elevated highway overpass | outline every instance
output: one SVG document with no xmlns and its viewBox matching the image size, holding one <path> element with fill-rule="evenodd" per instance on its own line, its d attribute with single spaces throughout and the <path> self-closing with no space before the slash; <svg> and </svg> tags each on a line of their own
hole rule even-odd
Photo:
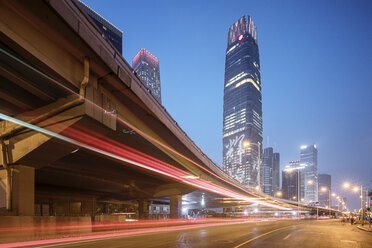
<svg viewBox="0 0 372 248">
<path fill-rule="evenodd" d="M 95 25 L 78 7 L 73 0 L 27 1 L 1 1 L 0 16 L 0 111 L 1 171 L 0 215 L 93 215 L 107 203 L 137 200 L 140 217 L 146 218 L 148 199 L 166 197 L 170 200 L 171 218 L 181 217 L 182 195 L 200 190 L 229 199 L 239 205 L 253 203 L 284 210 L 294 209 L 293 202 L 284 202 L 243 186 L 228 176 L 204 154 L 135 75 L 129 65 L 112 45 L 104 38 Z M 218 206 L 225 207 L 224 202 L 220 201 Z"/>
</svg>

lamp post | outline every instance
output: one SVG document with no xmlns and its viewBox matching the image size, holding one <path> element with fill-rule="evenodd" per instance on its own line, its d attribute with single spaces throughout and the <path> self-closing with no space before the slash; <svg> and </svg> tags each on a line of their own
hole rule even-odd
<svg viewBox="0 0 372 248">
<path fill-rule="evenodd" d="M 261 147 L 259 142 L 257 143 L 253 143 L 247 140 L 245 141 L 243 141 L 242 146 L 246 149 L 254 145 L 257 147 L 258 155 L 258 173 L 257 178 L 258 176 L 258 183 L 259 191 L 261 188 L 261 156 L 260 158 L 261 152 Z"/>
<path fill-rule="evenodd" d="M 360 190 L 361 206 L 361 220 L 363 226 L 364 224 L 364 213 L 363 196 L 363 185 L 360 185 Z M 347 189 L 352 187 L 352 189 L 354 192 L 358 192 L 359 190 L 358 186 L 352 186 L 349 182 L 348 184 L 347 182 L 343 184 L 343 187 Z"/>
</svg>

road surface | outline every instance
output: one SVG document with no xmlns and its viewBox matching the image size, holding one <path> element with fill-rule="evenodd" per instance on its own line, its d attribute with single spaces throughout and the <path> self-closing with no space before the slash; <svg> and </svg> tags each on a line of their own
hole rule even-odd
<svg viewBox="0 0 372 248">
<path fill-rule="evenodd" d="M 342 225 L 338 220 L 315 220 L 313 221 L 281 221 L 239 224 L 198 228 L 183 230 L 166 231 L 146 234 L 138 234 L 130 236 L 88 240 L 68 242 L 56 244 L 39 245 L 36 247 L 63 247 L 90 248 L 113 247 L 111 248 L 130 247 L 136 247 L 140 248 L 149 247 L 175 247 L 179 248 L 210 247 L 216 248 L 221 247 L 238 248 L 242 247 L 283 248 L 297 247 L 304 248 L 311 247 L 322 248 L 372 248 L 372 233 L 363 231 L 349 224 Z"/>
</svg>

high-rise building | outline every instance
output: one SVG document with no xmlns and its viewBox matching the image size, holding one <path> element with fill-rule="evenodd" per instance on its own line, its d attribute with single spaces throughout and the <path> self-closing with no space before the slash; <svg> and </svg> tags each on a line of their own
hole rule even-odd
<svg viewBox="0 0 372 248">
<path fill-rule="evenodd" d="M 301 203 L 304 199 L 305 189 L 304 185 L 305 165 L 301 163 L 302 162 L 298 160 L 296 161 L 292 161 L 287 165 L 285 167 L 282 171 L 282 184 L 283 198 L 286 199 L 294 201 L 301 201 Z"/>
<path fill-rule="evenodd" d="M 272 196 L 279 190 L 279 153 L 274 153 L 272 147 L 268 147 L 264 149 L 264 150 L 262 158 L 261 171 L 261 186 L 262 192 L 263 192 Z"/>
<path fill-rule="evenodd" d="M 274 193 L 280 190 L 280 154 L 278 153 L 273 153 L 273 191 Z"/>
<path fill-rule="evenodd" d="M 315 144 L 311 144 L 313 145 L 305 146 L 301 146 L 300 157 L 301 163 L 305 164 L 306 166 L 304 170 L 305 176 L 305 202 L 318 202 L 318 158 L 318 152 Z"/>
<path fill-rule="evenodd" d="M 76 2 L 80 8 L 82 10 L 88 15 L 101 32 L 103 36 L 104 37 L 117 49 L 120 54 L 122 54 L 122 38 L 123 34 L 121 30 L 120 30 L 100 15 L 85 4 L 82 2 L 78 0 Z"/>
<path fill-rule="evenodd" d="M 159 62 L 158 58 L 153 55 L 145 49 L 140 49 L 139 51 L 133 59 L 132 64 L 133 69 L 141 80 L 147 87 L 150 91 L 157 99 L 161 104 L 161 92 L 160 77 Z"/>
<path fill-rule="evenodd" d="M 243 184 L 250 187 L 255 187 L 259 185 L 260 158 L 262 143 L 262 114 L 260 65 L 256 26 L 250 16 L 247 17 L 243 16 L 229 28 L 226 54 L 224 88 L 223 123 L 223 166 L 225 171 Z"/>
<path fill-rule="evenodd" d="M 318 199 L 320 206 L 324 206 L 323 207 L 327 206 L 331 206 L 331 201 L 330 197 L 331 191 L 331 175 L 327 174 L 318 174 Z M 321 190 L 323 187 L 327 189 L 328 190 L 324 191 Z"/>
</svg>

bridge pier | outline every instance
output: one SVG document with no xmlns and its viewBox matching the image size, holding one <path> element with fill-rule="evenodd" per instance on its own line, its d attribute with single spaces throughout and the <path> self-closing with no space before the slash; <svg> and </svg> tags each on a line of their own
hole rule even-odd
<svg viewBox="0 0 372 248">
<path fill-rule="evenodd" d="M 171 195 L 170 198 L 170 218 L 173 219 L 177 219 L 182 217 L 182 195 L 178 194 L 180 195 Z"/>
<path fill-rule="evenodd" d="M 139 199 L 138 202 L 138 207 L 139 219 L 148 219 L 149 217 L 149 207 L 148 200 L 146 199 Z"/>
<path fill-rule="evenodd" d="M 8 174 L 6 170 L 0 170 L 0 215 L 32 216 L 34 216 L 35 200 L 35 168 L 21 165 L 15 165 L 10 168 Z M 11 208 L 7 212 L 6 209 L 7 201 L 11 201 Z M 11 197 L 7 197 L 7 187 L 11 187 L 9 191 L 8 189 L 8 193 Z M 10 185 L 7 183 L 10 182 Z"/>
</svg>

